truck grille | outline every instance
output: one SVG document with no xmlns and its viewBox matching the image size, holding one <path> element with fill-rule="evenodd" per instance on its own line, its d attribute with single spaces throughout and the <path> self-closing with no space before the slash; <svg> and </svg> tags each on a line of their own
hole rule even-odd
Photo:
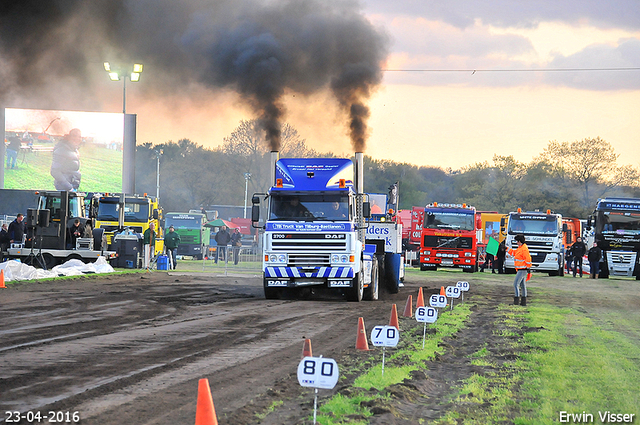
<svg viewBox="0 0 640 425">
<path fill-rule="evenodd" d="M 284 252 L 288 253 L 289 265 L 294 266 L 326 266 L 330 265 L 330 255 L 334 252 L 343 252 L 347 250 L 347 239 L 345 234 L 339 234 L 313 233 L 309 234 L 303 233 L 286 234 L 278 233 L 271 236 L 271 249 L 275 252 Z"/>
<path fill-rule="evenodd" d="M 532 256 L 535 254 L 531 251 L 541 252 L 545 253 L 553 251 L 553 241 L 531 241 L 527 240 L 526 243 L 530 251 Z M 514 241 L 512 241 L 512 248 L 517 250 L 517 243 Z"/>
<path fill-rule="evenodd" d="M 319 253 L 317 254 L 289 254 L 289 266 L 330 266 L 330 254 L 325 254 Z"/>
<path fill-rule="evenodd" d="M 435 248 L 448 249 L 472 249 L 473 245 L 472 238 L 468 237 L 438 236 L 424 235 L 424 247 Z"/>
</svg>

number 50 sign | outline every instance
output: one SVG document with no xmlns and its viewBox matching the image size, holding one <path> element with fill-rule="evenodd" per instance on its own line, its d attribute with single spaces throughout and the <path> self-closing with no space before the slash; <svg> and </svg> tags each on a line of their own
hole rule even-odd
<svg viewBox="0 0 640 425">
<path fill-rule="evenodd" d="M 318 357 L 304 357 L 298 365 L 297 374 L 298 380 L 301 386 L 325 389 L 333 389 L 337 383 L 339 376 L 338 364 L 333 359 Z"/>
</svg>

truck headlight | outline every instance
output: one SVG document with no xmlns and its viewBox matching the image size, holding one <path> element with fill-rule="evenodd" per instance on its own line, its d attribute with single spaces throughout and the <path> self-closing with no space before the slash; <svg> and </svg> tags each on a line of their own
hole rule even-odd
<svg viewBox="0 0 640 425">
<path fill-rule="evenodd" d="M 429 250 L 425 250 L 424 252 L 423 250 L 423 255 L 430 255 L 430 251 Z"/>
<path fill-rule="evenodd" d="M 472 253 L 470 252 L 465 252 L 465 257 L 471 257 L 472 255 Z"/>
<path fill-rule="evenodd" d="M 338 263 L 340 260 L 340 256 L 337 254 L 333 254 L 331 258 L 331 262 L 334 263 Z"/>
<path fill-rule="evenodd" d="M 271 263 L 275 263 L 286 264 L 288 261 L 288 256 L 285 254 L 270 254 L 267 260 Z"/>
<path fill-rule="evenodd" d="M 346 263 L 349 262 L 349 257 L 346 255 L 342 255 L 340 258 L 342 263 Z"/>
</svg>

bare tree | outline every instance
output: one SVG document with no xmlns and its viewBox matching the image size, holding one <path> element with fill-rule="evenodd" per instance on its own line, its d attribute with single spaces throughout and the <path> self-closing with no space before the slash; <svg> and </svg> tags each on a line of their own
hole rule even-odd
<svg viewBox="0 0 640 425">
<path fill-rule="evenodd" d="M 638 171 L 629 166 L 618 166 L 617 161 L 619 157 L 610 143 L 597 137 L 593 139 L 587 138 L 580 141 L 564 142 L 550 141 L 539 159 L 551 164 L 556 175 L 573 180 L 582 189 L 582 206 L 587 207 L 593 204 L 593 199 L 592 191 L 598 188 L 601 196 L 614 187 L 638 183 Z"/>
</svg>

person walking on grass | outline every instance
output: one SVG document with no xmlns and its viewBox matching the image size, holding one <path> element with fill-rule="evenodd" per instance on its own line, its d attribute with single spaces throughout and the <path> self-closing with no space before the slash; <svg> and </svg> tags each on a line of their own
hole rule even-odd
<svg viewBox="0 0 640 425">
<path fill-rule="evenodd" d="M 526 286 L 526 282 L 531 271 L 532 260 L 523 234 L 517 234 L 514 239 L 517 243 L 518 247 L 517 249 L 507 248 L 508 254 L 514 257 L 515 268 L 517 272 L 514 281 L 514 287 L 515 291 L 514 300 L 514 305 L 526 306 L 527 291 Z"/>
</svg>

